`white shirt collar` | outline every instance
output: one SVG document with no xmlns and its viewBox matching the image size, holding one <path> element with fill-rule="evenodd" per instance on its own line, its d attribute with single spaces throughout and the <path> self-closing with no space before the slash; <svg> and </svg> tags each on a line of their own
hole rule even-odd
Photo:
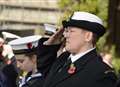
<svg viewBox="0 0 120 87">
<path fill-rule="evenodd" d="M 36 74 L 32 74 L 30 77 L 29 76 L 26 80 L 25 77 L 22 77 L 20 81 L 19 82 L 19 87 L 22 87 L 25 83 L 26 85 L 26 81 L 27 82 L 33 78 L 40 77 L 43 75 L 40 73 L 34 73 Z"/>
<path fill-rule="evenodd" d="M 75 55 L 70 54 L 69 58 L 71 58 L 72 63 L 79 59 L 80 58 L 84 55 L 91 51 L 95 49 L 95 48 L 96 47 L 92 48 L 82 53 L 79 53 Z"/>
<path fill-rule="evenodd" d="M 26 81 L 28 82 L 30 79 L 38 77 L 41 77 L 43 75 L 40 73 L 36 73 L 34 74 L 33 74 L 29 77 L 28 77 Z"/>
</svg>

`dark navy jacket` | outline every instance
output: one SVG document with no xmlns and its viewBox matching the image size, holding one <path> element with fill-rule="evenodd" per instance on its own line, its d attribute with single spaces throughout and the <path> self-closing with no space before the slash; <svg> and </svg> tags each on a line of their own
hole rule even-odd
<svg viewBox="0 0 120 87">
<path fill-rule="evenodd" d="M 11 61 L 12 61 L 12 63 L 8 65 L 6 64 L 2 61 L 0 63 L 1 63 L 0 68 L 0 87 L 17 87 L 16 84 L 16 79 L 18 74 L 16 64 L 16 60 L 14 56 Z"/>
</svg>

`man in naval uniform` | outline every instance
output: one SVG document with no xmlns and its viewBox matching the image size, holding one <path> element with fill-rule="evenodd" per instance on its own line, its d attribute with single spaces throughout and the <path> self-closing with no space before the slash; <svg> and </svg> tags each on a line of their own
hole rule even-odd
<svg viewBox="0 0 120 87">
<path fill-rule="evenodd" d="M 110 66 L 103 62 L 102 58 L 101 57 L 96 51 L 96 43 L 100 37 L 104 35 L 105 31 L 102 20 L 97 16 L 93 14 L 86 12 L 74 12 L 73 14 L 68 21 L 63 21 L 63 23 L 64 29 L 65 29 L 63 34 L 66 40 L 65 47 L 66 52 L 62 53 L 57 59 L 56 57 L 56 53 L 58 49 L 56 46 L 56 49 L 54 44 L 53 46 L 53 44 L 61 34 L 61 32 L 58 32 L 51 37 L 51 38 L 46 41 L 42 43 L 39 43 L 40 47 L 39 57 L 38 59 L 40 62 L 40 58 L 44 58 L 50 62 L 48 62 L 46 63 L 46 67 L 49 66 L 48 73 L 43 87 L 114 87 L 116 82 L 116 76 L 113 70 Z M 60 30 L 63 31 L 63 29 Z"/>
</svg>

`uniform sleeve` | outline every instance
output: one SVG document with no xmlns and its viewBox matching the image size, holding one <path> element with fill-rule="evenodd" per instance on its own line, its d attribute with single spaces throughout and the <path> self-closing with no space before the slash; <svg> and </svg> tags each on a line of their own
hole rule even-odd
<svg viewBox="0 0 120 87">
<path fill-rule="evenodd" d="M 49 71 L 49 70 L 51 67 L 57 56 L 57 52 L 60 47 L 60 43 L 59 45 L 43 45 L 43 42 L 47 40 L 47 38 L 44 38 L 40 39 L 38 44 L 38 48 L 37 51 L 38 49 L 37 54 L 37 68 L 39 72 L 41 72 L 45 77 Z"/>
<path fill-rule="evenodd" d="M 97 82 L 95 87 L 117 87 L 115 86 L 116 84 L 117 78 L 114 72 L 112 71 L 114 70 L 106 70 L 106 71 L 98 76 L 99 78 L 95 81 Z"/>
<path fill-rule="evenodd" d="M 16 80 L 18 75 L 18 71 L 16 65 L 16 58 L 14 56 L 11 60 L 11 64 L 4 66 L 3 70 L 2 70 L 4 75 L 7 79 L 7 81 L 8 87 L 16 87 Z"/>
</svg>

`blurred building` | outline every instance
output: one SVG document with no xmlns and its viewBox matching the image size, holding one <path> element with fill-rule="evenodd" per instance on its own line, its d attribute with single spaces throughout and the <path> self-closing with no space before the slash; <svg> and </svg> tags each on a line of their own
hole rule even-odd
<svg viewBox="0 0 120 87">
<path fill-rule="evenodd" d="M 3 31 L 9 31 L 15 33 L 16 33 L 21 36 L 30 35 L 35 33 L 37 34 L 41 33 L 41 30 L 44 29 L 43 26 L 44 23 L 48 23 L 56 25 L 59 21 L 61 17 L 62 13 L 60 9 L 59 8 L 58 4 L 58 0 L 0 0 L 0 30 Z"/>
</svg>

